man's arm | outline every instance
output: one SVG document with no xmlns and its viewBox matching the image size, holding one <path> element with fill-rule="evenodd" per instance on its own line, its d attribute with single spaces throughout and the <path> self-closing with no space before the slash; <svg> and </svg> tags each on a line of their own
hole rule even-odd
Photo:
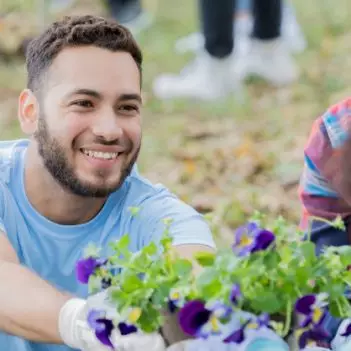
<svg viewBox="0 0 351 351">
<path fill-rule="evenodd" d="M 71 297 L 56 290 L 49 284 L 33 273 L 28 269 L 20 265 L 19 261 L 15 252 L 9 241 L 4 233 L 0 231 L 0 329 L 10 334 L 34 341 L 52 343 L 62 343 L 58 327 L 59 314 L 62 307 Z"/>
</svg>

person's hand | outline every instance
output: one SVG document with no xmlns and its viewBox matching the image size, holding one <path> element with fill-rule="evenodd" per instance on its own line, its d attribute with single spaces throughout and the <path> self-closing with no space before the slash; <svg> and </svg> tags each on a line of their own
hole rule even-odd
<svg viewBox="0 0 351 351">
<path fill-rule="evenodd" d="M 65 344 L 73 348 L 85 351 L 110 351 L 114 349 L 120 351 L 135 351 L 143 349 L 150 351 L 165 351 L 165 347 L 163 339 L 158 333 L 149 334 L 144 334 L 139 332 L 123 336 L 115 328 L 109 338 L 113 347 L 105 345 L 97 338 L 95 331 L 88 323 L 87 318 L 89 311 L 94 310 L 101 310 L 106 313 L 105 317 L 113 319 L 118 316 L 116 310 L 109 301 L 107 292 L 104 291 L 90 297 L 86 300 L 78 299 L 72 299 L 67 302 L 61 310 L 59 321 L 59 326 L 60 334 Z"/>
<path fill-rule="evenodd" d="M 166 351 L 289 351 L 289 346 L 284 340 L 271 329 L 266 327 L 262 327 L 259 329 L 246 329 L 244 333 L 245 337 L 243 342 L 239 344 L 233 342 L 231 343 L 224 343 L 223 339 L 229 335 L 235 330 L 240 329 L 240 319 L 244 316 L 248 318 L 251 316 L 245 313 L 237 313 L 226 326 L 225 324 L 221 335 L 215 336 L 216 335 L 211 336 L 206 339 L 201 339 L 189 340 L 170 346 Z"/>
<path fill-rule="evenodd" d="M 347 329 L 351 322 L 351 319 L 345 319 L 340 325 L 336 334 L 331 344 L 332 348 L 332 350 L 339 351 L 347 351 L 351 350 L 351 335 L 347 336 L 342 335 L 347 331 Z"/>
</svg>

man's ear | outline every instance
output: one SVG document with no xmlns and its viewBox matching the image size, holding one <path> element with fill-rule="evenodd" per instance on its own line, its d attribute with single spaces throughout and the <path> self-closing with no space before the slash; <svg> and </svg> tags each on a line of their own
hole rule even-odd
<svg viewBox="0 0 351 351">
<path fill-rule="evenodd" d="M 33 92 L 28 89 L 24 89 L 20 94 L 18 102 L 18 116 L 22 131 L 28 135 L 32 135 L 36 130 L 40 111 L 39 110 L 39 104 L 37 99 Z"/>
</svg>

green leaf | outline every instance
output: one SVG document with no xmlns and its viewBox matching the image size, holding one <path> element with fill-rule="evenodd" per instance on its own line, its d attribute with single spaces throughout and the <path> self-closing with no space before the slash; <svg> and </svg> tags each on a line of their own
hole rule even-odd
<svg viewBox="0 0 351 351">
<path fill-rule="evenodd" d="M 139 289 L 143 287 L 143 283 L 140 278 L 136 275 L 130 272 L 126 272 L 121 274 L 121 286 L 122 290 L 123 290 L 128 293 L 128 292 L 132 292 L 137 289 Z"/>
<path fill-rule="evenodd" d="M 222 289 L 222 287 L 221 283 L 219 279 L 217 279 L 206 285 L 203 285 L 199 290 L 200 296 L 202 296 L 205 301 L 211 300 L 215 297 L 219 295 Z"/>
<path fill-rule="evenodd" d="M 315 251 L 315 244 L 309 241 L 306 241 L 301 244 L 300 248 L 302 252 L 304 257 L 309 261 L 311 261 L 315 260 L 316 256 Z"/>
<path fill-rule="evenodd" d="M 162 238 L 161 240 L 161 244 L 165 252 L 167 252 L 171 249 L 173 240 L 169 235 L 165 234 Z"/>
<path fill-rule="evenodd" d="M 97 245 L 93 243 L 89 243 L 87 247 L 85 248 L 83 256 L 86 258 L 91 257 L 98 258 L 99 256 L 100 258 L 101 248 L 97 246 Z"/>
<path fill-rule="evenodd" d="M 151 304 L 149 304 L 143 308 L 143 312 L 139 319 L 137 323 L 140 328 L 146 333 L 150 333 L 155 331 L 159 329 L 161 325 L 161 321 L 162 321 L 160 312 Z"/>
<path fill-rule="evenodd" d="M 343 246 L 338 248 L 338 252 L 340 256 L 340 259 L 342 264 L 345 268 L 351 265 L 351 246 L 347 245 L 349 246 Z"/>
<path fill-rule="evenodd" d="M 148 255 L 152 256 L 156 254 L 157 254 L 158 250 L 158 248 L 155 242 L 151 242 L 149 245 L 145 246 L 142 250 L 142 252 Z"/>
<path fill-rule="evenodd" d="M 266 267 L 265 266 L 265 270 L 275 269 L 280 260 L 279 254 L 275 251 L 271 251 L 269 254 L 269 255 L 264 256 L 264 263 Z"/>
<path fill-rule="evenodd" d="M 174 271 L 176 275 L 180 277 L 189 275 L 192 273 L 193 267 L 191 261 L 184 259 L 178 259 L 174 262 L 173 267 Z"/>
<path fill-rule="evenodd" d="M 280 311 L 282 307 L 282 302 L 279 298 L 274 292 L 270 291 L 257 291 L 257 299 L 252 300 L 251 303 L 252 307 L 257 311 L 263 312 L 270 313 L 272 314 Z"/>
<path fill-rule="evenodd" d="M 196 283 L 199 288 L 200 288 L 203 286 L 210 284 L 212 281 L 217 280 L 218 276 L 218 271 L 212 268 L 210 268 L 203 271 L 197 276 Z"/>
<path fill-rule="evenodd" d="M 123 309 L 132 305 L 132 299 L 130 294 L 126 292 L 119 289 L 113 289 L 110 294 L 110 298 L 111 300 L 120 312 Z"/>
<path fill-rule="evenodd" d="M 101 278 L 94 275 L 89 276 L 88 287 L 89 294 L 93 294 L 98 293 L 101 289 Z"/>
<path fill-rule="evenodd" d="M 168 299 L 170 292 L 171 289 L 173 284 L 170 282 L 166 282 L 166 283 L 159 285 L 157 289 L 154 292 L 152 296 L 152 300 L 154 305 L 159 306 L 163 306 Z"/>
<path fill-rule="evenodd" d="M 118 255 L 123 255 L 125 259 L 130 257 L 131 255 L 129 248 L 130 240 L 129 235 L 125 234 L 120 239 L 115 241 L 110 244 L 111 249 Z"/>
<path fill-rule="evenodd" d="M 330 286 L 325 287 L 328 288 L 329 288 L 328 291 L 331 299 L 335 298 L 336 299 L 343 295 L 345 291 L 345 285 L 341 282 L 339 282 L 339 283 L 335 281 L 330 284 L 330 282 L 329 281 Z"/>
<path fill-rule="evenodd" d="M 333 226 L 338 229 L 344 231 L 346 231 L 346 228 L 345 223 L 341 216 L 340 215 L 335 218 L 335 219 L 332 223 Z"/>
<path fill-rule="evenodd" d="M 140 272 L 146 272 L 149 268 L 149 267 L 152 262 L 150 258 L 145 252 L 141 251 L 142 252 L 137 252 L 132 255 L 130 259 L 130 266 L 134 268 L 133 269 L 137 270 Z"/>
<path fill-rule="evenodd" d="M 215 257 L 216 257 L 214 253 L 206 252 L 199 252 L 195 254 L 195 258 L 199 264 L 203 267 L 211 266 L 213 265 L 215 261 Z"/>
<path fill-rule="evenodd" d="M 341 311 L 340 311 L 337 303 L 335 302 L 337 301 L 330 301 L 329 306 L 328 305 L 330 314 L 334 317 L 339 318 L 343 317 Z"/>
<path fill-rule="evenodd" d="M 133 217 L 137 215 L 140 211 L 140 207 L 129 207 L 128 209 L 131 213 L 131 214 Z"/>
</svg>

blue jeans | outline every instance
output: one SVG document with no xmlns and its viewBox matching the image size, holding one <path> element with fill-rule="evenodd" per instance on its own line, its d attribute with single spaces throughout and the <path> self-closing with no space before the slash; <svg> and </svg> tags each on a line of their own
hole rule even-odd
<svg viewBox="0 0 351 351">
<path fill-rule="evenodd" d="M 316 247 L 316 253 L 319 254 L 321 253 L 324 247 L 350 245 L 347 231 L 342 231 L 327 224 L 323 222 L 317 221 L 313 221 L 312 226 L 311 236 L 311 240 L 315 243 Z M 330 335 L 330 338 L 326 341 L 330 342 L 334 338 L 341 323 L 343 319 L 333 317 L 329 313 L 323 322 L 323 326 Z M 347 222 L 344 224 L 347 226 Z"/>
</svg>

